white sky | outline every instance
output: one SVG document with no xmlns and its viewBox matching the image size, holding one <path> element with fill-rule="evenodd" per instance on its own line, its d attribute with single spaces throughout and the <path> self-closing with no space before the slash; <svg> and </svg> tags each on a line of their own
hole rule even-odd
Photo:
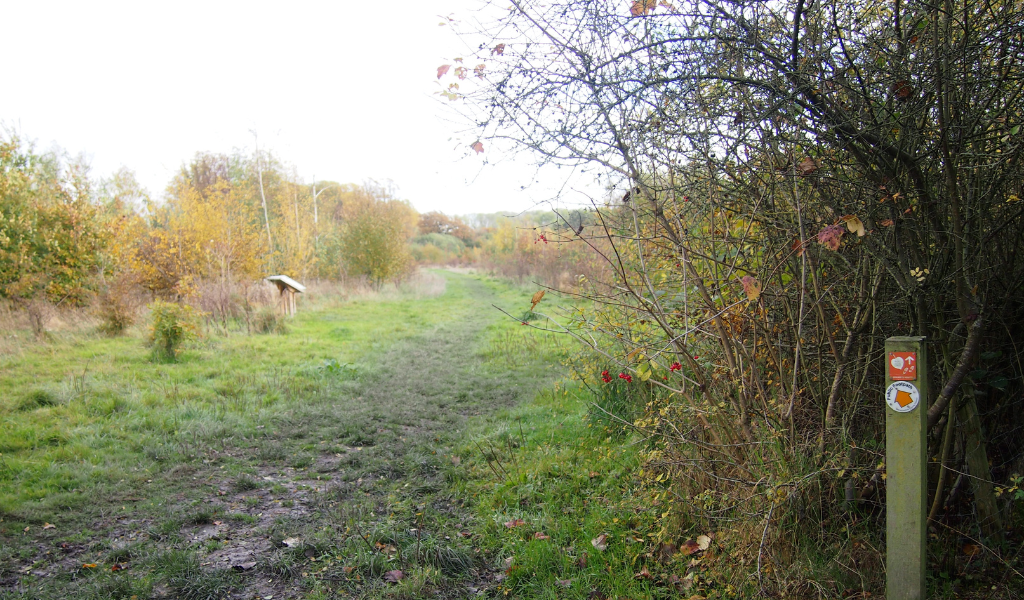
<svg viewBox="0 0 1024 600">
<path fill-rule="evenodd" d="M 224 153 L 253 147 L 252 129 L 258 132 L 261 145 L 298 169 L 299 178 L 359 183 L 368 178 L 393 181 L 419 211 L 439 210 L 452 214 L 524 210 L 552 197 L 566 170 L 544 174 L 542 184 L 528 187 L 536 174 L 527 160 L 503 158 L 494 147 L 477 156 L 471 151 L 472 133 L 461 135 L 446 100 L 439 99 L 436 68 L 467 51 L 438 15 L 469 19 L 481 0 L 423 0 L 303 2 L 60 2 L 0 0 L 6 58 L 0 90 L 0 122 L 45 149 L 54 144 L 88 158 L 95 178 L 107 176 L 123 165 L 131 169 L 155 197 L 160 197 L 173 174 L 198 151 Z M 583 180 L 574 184 L 594 189 Z"/>
</svg>

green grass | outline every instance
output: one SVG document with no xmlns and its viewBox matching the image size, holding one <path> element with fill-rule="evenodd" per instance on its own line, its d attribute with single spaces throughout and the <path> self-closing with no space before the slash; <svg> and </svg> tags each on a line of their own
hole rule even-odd
<svg viewBox="0 0 1024 600">
<path fill-rule="evenodd" d="M 153 362 L 139 335 L 118 338 L 69 334 L 0 358 L 0 507 L 0 598 L 21 597 L 19 588 L 36 597 L 219 597 L 227 592 L 285 597 L 317 597 L 342 591 L 367 597 L 461 596 L 490 570 L 492 561 L 476 541 L 458 534 L 474 520 L 471 505 L 446 483 L 453 449 L 475 420 L 531 398 L 556 378 L 559 347 L 501 316 L 491 305 L 524 308 L 534 290 L 518 289 L 481 277 L 435 272 L 431 294 L 412 288 L 372 299 L 338 303 L 324 299 L 303 307 L 284 335 L 215 334 L 186 349 L 174 363 Z M 241 542 L 275 541 L 259 552 L 256 566 L 232 571 Z M 115 569 L 125 543 L 131 543 L 130 577 Z M 396 585 L 383 580 L 384 574 L 399 568 L 406 575 Z"/>
</svg>

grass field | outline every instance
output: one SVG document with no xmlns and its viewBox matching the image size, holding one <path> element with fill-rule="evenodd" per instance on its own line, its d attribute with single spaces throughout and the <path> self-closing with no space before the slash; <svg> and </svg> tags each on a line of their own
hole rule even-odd
<svg viewBox="0 0 1024 600">
<path fill-rule="evenodd" d="M 508 318 L 491 305 L 521 315 L 534 292 L 475 275 L 433 271 L 396 291 L 348 300 L 330 296 L 311 297 L 281 335 L 210 334 L 171 363 L 155 360 L 138 333 L 110 339 L 89 332 L 63 333 L 0 356 L 0 598 L 187 598 L 634 598 L 692 596 L 735 597 L 674 545 L 699 530 L 657 531 L 660 498 L 634 480 L 640 464 L 634 440 L 588 416 L 591 392 L 563 379 L 566 342 Z M 713 565 L 711 551 L 699 558 Z"/>
<path fill-rule="evenodd" d="M 90 334 L 65 335 L 0 356 L 0 597 L 108 598 L 327 597 L 336 594 L 460 597 L 488 581 L 489 563 L 470 533 L 475 514 L 449 483 L 458 467 L 453 448 L 464 441 L 467 426 L 533 397 L 557 378 L 557 344 L 503 317 L 491 304 L 523 311 L 533 290 L 517 290 L 478 276 L 435 271 L 419 284 L 384 296 L 347 302 L 315 301 L 290 322 L 286 335 L 211 334 L 172 363 L 154 361 L 138 335 L 112 339 Z"/>
</svg>

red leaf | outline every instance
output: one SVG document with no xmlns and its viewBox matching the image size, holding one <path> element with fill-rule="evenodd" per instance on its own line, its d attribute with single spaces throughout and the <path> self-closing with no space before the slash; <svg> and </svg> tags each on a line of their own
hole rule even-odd
<svg viewBox="0 0 1024 600">
<path fill-rule="evenodd" d="M 634 579 L 645 579 L 649 580 L 653 578 L 651 574 L 645 566 L 640 572 L 634 575 Z"/>
<path fill-rule="evenodd" d="M 400 581 L 404 578 L 404 573 L 400 570 L 393 570 L 387 572 L 384 576 L 384 580 L 388 582 L 396 583 Z"/>
<path fill-rule="evenodd" d="M 513 528 L 525 525 L 525 521 L 521 519 L 514 519 L 504 523 L 505 528 Z"/>
<path fill-rule="evenodd" d="M 880 222 L 881 226 L 887 227 L 892 226 L 895 222 L 891 219 L 885 219 Z"/>
<path fill-rule="evenodd" d="M 468 72 L 468 68 L 460 66 L 455 69 L 455 75 L 460 79 L 466 79 Z"/>
<path fill-rule="evenodd" d="M 486 67 L 485 64 L 478 64 L 474 69 L 474 73 L 478 78 L 482 78 L 484 74 L 484 71 Z"/>
<path fill-rule="evenodd" d="M 798 257 L 802 256 L 804 252 L 804 248 L 799 239 L 794 239 L 791 245 L 791 249 L 795 252 Z"/>
<path fill-rule="evenodd" d="M 693 540 L 687 540 L 681 544 L 679 549 L 682 554 L 688 556 L 701 550 L 697 542 Z"/>
<path fill-rule="evenodd" d="M 471 145 L 471 147 L 475 152 L 479 154 L 484 152 L 484 150 L 482 142 L 478 141 Z"/>
<path fill-rule="evenodd" d="M 505 47 L 505 43 L 498 43 L 492 50 L 492 55 L 496 54 L 498 55 L 502 55 L 504 51 Z"/>
<path fill-rule="evenodd" d="M 452 65 L 442 65 L 437 68 L 437 78 L 439 79 L 445 75 L 449 70 L 451 66 Z"/>
<path fill-rule="evenodd" d="M 549 536 L 539 531 L 534 533 L 534 539 L 539 540 L 545 540 L 550 539 L 550 536 Z"/>
<path fill-rule="evenodd" d="M 845 228 L 841 225 L 833 225 L 824 228 L 816 235 L 819 243 L 834 251 L 840 247 L 841 242 L 841 238 L 844 233 Z"/>
</svg>

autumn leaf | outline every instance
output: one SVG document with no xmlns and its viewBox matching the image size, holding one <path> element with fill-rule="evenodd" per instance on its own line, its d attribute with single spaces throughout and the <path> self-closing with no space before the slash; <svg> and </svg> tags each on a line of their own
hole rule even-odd
<svg viewBox="0 0 1024 600">
<path fill-rule="evenodd" d="M 981 552 L 981 547 L 976 544 L 965 544 L 962 549 L 964 554 L 968 556 L 975 556 Z"/>
<path fill-rule="evenodd" d="M 692 540 L 687 540 L 681 544 L 679 550 L 683 555 L 688 556 L 700 551 L 699 545 L 696 541 Z"/>
<path fill-rule="evenodd" d="M 795 252 L 797 257 L 803 256 L 804 252 L 804 247 L 799 239 L 794 239 L 791 245 L 791 249 Z"/>
<path fill-rule="evenodd" d="M 541 301 L 545 294 L 545 290 L 541 290 L 536 292 L 531 299 L 531 307 L 530 311 L 532 312 L 537 304 Z"/>
<path fill-rule="evenodd" d="M 567 580 L 556 580 L 556 585 L 557 585 L 564 588 L 569 588 L 571 584 L 571 580 L 565 579 Z"/>
<path fill-rule="evenodd" d="M 634 575 L 634 579 L 644 579 L 649 580 L 653 578 L 653 577 L 647 568 L 643 567 L 641 571 Z"/>
<path fill-rule="evenodd" d="M 748 301 L 757 301 L 761 293 L 761 284 L 753 277 L 748 275 L 741 278 L 741 283 L 748 299 Z"/>
<path fill-rule="evenodd" d="M 491 54 L 493 55 L 497 54 L 498 55 L 503 55 L 504 50 L 505 48 L 505 44 L 503 43 L 499 43 L 492 49 Z"/>
<path fill-rule="evenodd" d="M 819 168 L 816 162 L 811 157 L 806 157 L 800 161 L 796 167 L 796 173 L 801 176 L 807 176 L 815 172 Z"/>
<path fill-rule="evenodd" d="M 345 575 L 350 574 L 354 571 L 355 571 L 355 567 L 353 566 L 346 566 L 342 568 Z"/>
<path fill-rule="evenodd" d="M 97 563 L 86 563 L 82 565 L 83 570 L 84 569 L 93 569 L 97 567 Z"/>
<path fill-rule="evenodd" d="M 834 251 L 840 247 L 841 242 L 841 238 L 844 232 L 843 227 L 837 224 L 823 228 L 817 235 L 817 239 L 819 243 Z"/>
<path fill-rule="evenodd" d="M 608 548 L 607 539 L 607 534 L 600 534 L 599 536 L 591 540 L 591 544 L 599 551 L 604 551 Z"/>
<path fill-rule="evenodd" d="M 46 522 L 43 527 L 44 530 L 48 529 L 52 529 L 56 528 L 56 526 L 50 523 Z"/>
<path fill-rule="evenodd" d="M 468 74 L 468 68 L 461 66 L 455 69 L 455 75 L 461 80 L 466 78 Z"/>
<path fill-rule="evenodd" d="M 437 68 L 437 78 L 439 79 L 445 75 L 449 70 L 451 66 L 452 65 L 442 65 Z"/>
<path fill-rule="evenodd" d="M 860 237 L 865 235 L 866 231 L 862 221 L 854 215 L 847 215 L 842 217 L 842 219 L 846 224 L 848 230 L 852 233 L 856 233 Z"/>
<path fill-rule="evenodd" d="M 282 540 L 281 544 L 287 547 L 296 547 L 302 543 L 298 538 L 290 537 Z"/>
<path fill-rule="evenodd" d="M 479 154 L 484 152 L 483 143 L 479 141 L 472 143 L 471 147 L 475 152 Z"/>
<path fill-rule="evenodd" d="M 703 551 L 708 549 L 710 546 L 711 540 L 710 536 L 706 535 L 699 535 L 696 540 L 699 550 Z"/>
<path fill-rule="evenodd" d="M 534 537 L 535 540 L 545 540 L 550 539 L 550 536 L 538 531 L 539 532 L 535 532 Z"/>
<path fill-rule="evenodd" d="M 485 64 L 480 64 L 475 67 L 473 71 L 475 75 L 479 78 L 482 78 L 484 75 L 484 71 L 486 67 Z"/>
<path fill-rule="evenodd" d="M 881 225 L 885 227 L 889 227 L 893 225 L 894 221 L 891 219 L 885 219 L 880 222 Z"/>
<path fill-rule="evenodd" d="M 384 578 L 385 581 L 393 583 L 396 583 L 400 581 L 404 578 L 404 573 L 400 570 L 392 570 L 385 573 Z"/>
<path fill-rule="evenodd" d="M 634 0 L 631 6 L 630 13 L 632 17 L 644 16 L 650 13 L 658 6 L 658 0 Z"/>
<path fill-rule="evenodd" d="M 521 519 L 514 519 L 504 523 L 505 528 L 513 528 L 525 525 L 525 521 Z"/>
</svg>

